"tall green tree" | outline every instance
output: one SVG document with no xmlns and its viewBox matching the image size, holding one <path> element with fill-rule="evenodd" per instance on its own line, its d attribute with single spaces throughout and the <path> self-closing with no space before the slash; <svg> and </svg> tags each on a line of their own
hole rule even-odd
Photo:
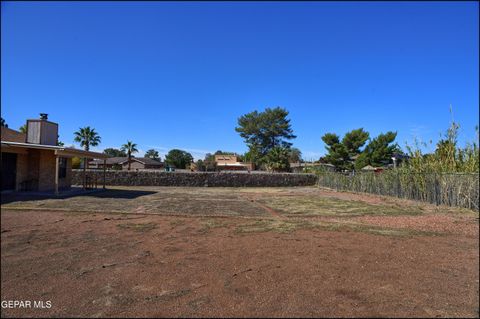
<svg viewBox="0 0 480 319">
<path fill-rule="evenodd" d="M 361 152 L 361 148 L 365 145 L 369 137 L 369 133 L 363 130 L 363 128 L 359 128 L 346 133 L 342 140 L 340 140 L 340 136 L 334 133 L 327 133 L 321 137 L 326 145 L 327 153 L 325 157 L 325 162 L 332 164 L 339 170 L 349 170 L 353 169 L 355 160 Z"/>
<path fill-rule="evenodd" d="M 269 151 L 275 147 L 282 147 L 287 148 L 291 146 L 290 140 L 296 138 L 291 127 L 290 121 L 287 117 L 289 113 L 286 109 L 279 107 L 274 108 L 267 108 L 262 112 L 254 111 L 241 116 L 238 120 L 238 125 L 235 129 L 245 141 L 248 147 L 252 161 L 258 164 L 264 162 L 265 157 Z"/>
<path fill-rule="evenodd" d="M 288 171 L 290 168 L 290 164 L 289 160 L 290 154 L 290 150 L 288 147 L 276 146 L 270 150 L 267 154 L 265 158 L 265 164 L 268 170 L 275 171 L 275 172 Z"/>
<path fill-rule="evenodd" d="M 171 149 L 165 157 L 165 162 L 170 165 L 174 165 L 176 168 L 183 169 L 193 161 L 193 156 L 189 153 L 185 151 L 177 149 Z"/>
<path fill-rule="evenodd" d="M 155 149 L 151 149 L 149 150 L 145 153 L 145 157 L 148 158 L 152 159 L 153 160 L 160 161 L 160 157 L 158 151 L 154 150 Z"/>
<path fill-rule="evenodd" d="M 198 171 L 206 171 L 206 167 L 204 161 L 200 159 L 199 160 L 198 159 L 196 163 L 195 161 L 195 164 L 197 168 Z"/>
<path fill-rule="evenodd" d="M 338 169 L 346 169 L 348 162 L 349 157 L 348 156 L 348 152 L 345 146 L 340 142 L 340 138 L 337 134 L 333 133 L 326 133 L 322 138 L 323 142 L 327 145 L 325 146 L 327 153 L 324 158 L 324 161 L 333 165 Z"/>
<path fill-rule="evenodd" d="M 342 139 L 342 143 L 345 147 L 349 157 L 351 158 L 356 156 L 361 153 L 360 149 L 365 145 L 369 138 L 369 133 L 363 130 L 363 128 L 358 128 L 360 129 L 355 129 L 345 134 L 344 138 Z"/>
<path fill-rule="evenodd" d="M 391 159 L 394 153 L 401 151 L 397 143 L 394 143 L 397 133 L 390 131 L 384 134 L 380 134 L 375 138 L 371 140 L 364 150 L 359 156 L 355 163 L 355 169 L 361 169 L 367 165 L 376 166 L 382 166 L 388 163 Z"/>
<path fill-rule="evenodd" d="M 78 131 L 74 132 L 74 141 L 79 143 L 81 147 L 83 147 L 85 151 L 89 151 L 91 145 L 92 146 L 98 146 L 101 141 L 101 139 L 97 132 L 96 132 L 94 128 L 90 128 L 88 125 L 87 127 L 81 128 L 80 127 Z"/>
<path fill-rule="evenodd" d="M 103 153 L 106 154 L 111 157 L 127 157 L 127 154 L 123 151 L 119 149 L 113 148 L 108 148 L 104 149 Z"/>
<path fill-rule="evenodd" d="M 131 162 L 132 154 L 138 152 L 137 146 L 138 145 L 130 141 L 127 141 L 127 143 L 122 145 L 121 150 L 127 154 L 128 160 L 128 170 L 132 169 L 131 168 Z"/>
</svg>

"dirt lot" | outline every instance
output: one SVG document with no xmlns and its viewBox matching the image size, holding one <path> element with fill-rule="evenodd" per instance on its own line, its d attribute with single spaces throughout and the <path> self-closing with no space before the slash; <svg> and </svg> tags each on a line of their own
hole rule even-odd
<svg viewBox="0 0 480 319">
<path fill-rule="evenodd" d="M 148 187 L 118 188 L 104 192 L 61 199 L 35 198 L 3 198 L 1 217 L 1 300 L 51 301 L 52 307 L 44 309 L 2 309 L 2 317 L 25 316 L 126 317 L 131 316 L 194 317 L 272 317 L 343 317 L 347 316 L 378 317 L 479 317 L 479 226 L 477 213 L 376 196 L 334 192 L 315 188 L 174 188 Z"/>
</svg>

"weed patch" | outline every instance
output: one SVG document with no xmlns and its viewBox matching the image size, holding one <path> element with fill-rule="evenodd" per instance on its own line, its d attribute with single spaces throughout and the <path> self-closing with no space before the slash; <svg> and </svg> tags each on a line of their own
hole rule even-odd
<svg viewBox="0 0 480 319">
<path fill-rule="evenodd" d="M 119 227 L 121 229 L 128 229 L 133 230 L 139 232 L 144 232 L 149 231 L 157 227 L 155 223 L 137 223 L 139 224 L 131 223 L 125 223 L 123 224 L 118 224 L 117 227 Z"/>
<path fill-rule="evenodd" d="M 274 197 L 264 198 L 259 201 L 287 215 L 306 216 L 352 216 L 375 215 L 387 215 L 391 216 L 398 215 L 417 215 L 422 214 L 422 210 L 417 207 L 407 207 L 383 205 L 374 205 L 365 203 L 360 201 L 342 200 L 334 198 L 306 196 Z"/>
<path fill-rule="evenodd" d="M 227 227 L 231 224 L 223 220 L 209 219 L 208 220 L 201 222 L 202 226 L 199 231 L 201 233 L 208 233 L 211 229 L 225 227 Z"/>
</svg>

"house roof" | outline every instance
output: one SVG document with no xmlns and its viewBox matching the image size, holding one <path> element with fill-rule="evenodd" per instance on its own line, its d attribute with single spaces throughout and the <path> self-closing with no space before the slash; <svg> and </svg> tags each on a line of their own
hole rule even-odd
<svg viewBox="0 0 480 319">
<path fill-rule="evenodd" d="M 6 141 L 2 140 L 1 145 L 2 149 L 16 148 L 31 149 L 36 149 L 51 150 L 55 152 L 55 155 L 66 157 L 72 157 L 74 156 L 90 158 L 106 158 L 107 156 L 106 154 L 94 152 L 87 151 L 71 148 L 61 146 L 47 145 L 42 144 L 26 143 Z"/>
<path fill-rule="evenodd" d="M 218 154 L 220 155 L 215 155 L 215 160 L 229 160 L 233 158 L 236 159 L 238 156 L 234 154 Z"/>
<path fill-rule="evenodd" d="M 220 167 L 229 166 L 239 166 L 237 167 L 244 166 L 249 166 L 249 164 L 244 163 L 240 163 L 239 162 L 235 163 L 221 163 L 216 165 Z"/>
<path fill-rule="evenodd" d="M 4 140 L 14 142 L 18 142 L 22 143 L 26 141 L 26 134 L 3 126 L 1 128 L 1 139 Z"/>
<path fill-rule="evenodd" d="M 143 158 L 132 157 L 131 160 L 134 161 L 147 165 L 155 165 L 159 166 L 164 164 L 163 163 L 152 159 L 143 157 Z M 117 164 L 121 165 L 127 163 L 128 163 L 128 157 L 110 157 L 106 159 L 106 164 L 109 165 L 113 165 Z M 89 163 L 96 164 L 94 163 L 103 164 L 103 160 L 94 160 Z"/>
<path fill-rule="evenodd" d="M 107 158 L 106 159 L 106 164 L 109 165 L 119 164 L 127 158 L 125 157 L 109 157 Z M 94 164 L 96 163 L 103 164 L 103 160 L 96 159 L 92 161 L 89 163 Z"/>
<path fill-rule="evenodd" d="M 290 167 L 294 168 L 299 167 L 316 167 L 323 166 L 332 167 L 336 167 L 332 164 L 328 163 L 290 163 Z"/>
<path fill-rule="evenodd" d="M 410 156 L 409 155 L 396 152 L 392 154 L 392 158 L 393 157 L 396 159 L 410 159 Z"/>
<path fill-rule="evenodd" d="M 131 160 L 134 161 L 140 162 L 140 163 L 148 165 L 163 165 L 163 163 L 152 159 L 151 158 L 141 157 L 143 158 L 132 157 Z M 119 164 L 123 164 L 128 162 L 128 158 L 126 158 Z"/>
</svg>

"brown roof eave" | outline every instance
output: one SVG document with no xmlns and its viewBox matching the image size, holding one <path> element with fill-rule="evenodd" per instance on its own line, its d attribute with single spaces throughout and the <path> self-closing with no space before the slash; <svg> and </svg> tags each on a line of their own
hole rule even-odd
<svg viewBox="0 0 480 319">
<path fill-rule="evenodd" d="M 48 145 L 28 143 L 13 142 L 7 141 L 1 141 L 1 146 L 6 148 L 13 147 L 11 148 L 32 149 L 51 150 L 57 155 L 67 157 L 75 157 L 73 156 L 92 158 L 108 158 L 108 155 L 101 153 L 87 151 L 70 148 L 62 147 L 63 146 Z"/>
<path fill-rule="evenodd" d="M 60 156 L 69 157 L 82 157 L 96 159 L 107 159 L 109 156 L 106 154 L 81 150 L 69 148 L 63 148 L 65 149 L 57 150 L 56 149 L 55 154 Z"/>
</svg>

